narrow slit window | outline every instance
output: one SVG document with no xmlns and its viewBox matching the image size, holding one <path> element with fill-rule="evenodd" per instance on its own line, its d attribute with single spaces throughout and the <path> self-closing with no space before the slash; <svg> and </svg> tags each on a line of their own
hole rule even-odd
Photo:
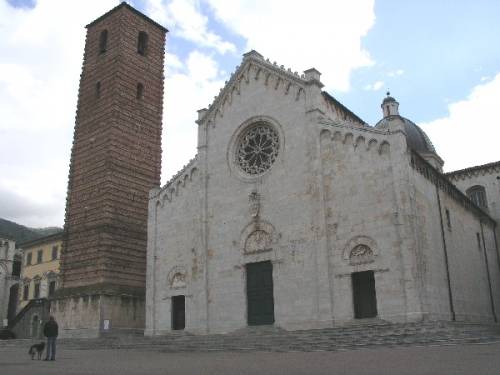
<svg viewBox="0 0 500 375">
<path fill-rule="evenodd" d="M 12 276 L 16 276 L 18 277 L 20 276 L 21 268 L 21 260 L 18 258 L 14 258 L 12 272 Z"/>
<path fill-rule="evenodd" d="M 138 83 L 137 86 L 136 95 L 136 99 L 140 100 L 143 99 L 144 93 L 144 85 L 142 83 Z"/>
<path fill-rule="evenodd" d="M 23 288 L 23 300 L 25 300 L 25 301 L 29 299 L 29 284 L 25 284 Z"/>
<path fill-rule="evenodd" d="M 448 230 L 452 231 L 451 230 L 451 222 L 450 211 L 447 209 L 445 209 L 446 219 Z"/>
<path fill-rule="evenodd" d="M 48 294 L 49 296 L 53 296 L 55 293 L 56 286 L 56 282 L 54 281 L 50 281 L 49 285 L 49 289 Z"/>
<path fill-rule="evenodd" d="M 476 233 L 476 236 L 477 240 L 478 250 L 481 251 L 481 240 L 480 235 L 477 231 Z"/>
<path fill-rule="evenodd" d="M 58 246 L 53 246 L 52 249 L 52 260 L 56 260 L 58 257 Z"/>
<path fill-rule="evenodd" d="M 34 297 L 35 299 L 40 298 L 40 282 L 36 282 L 34 285 Z"/>
<path fill-rule="evenodd" d="M 96 98 L 100 98 L 101 94 L 101 83 L 99 80 L 96 84 L 95 89 L 95 96 Z"/>
<path fill-rule="evenodd" d="M 102 54 L 106 52 L 107 48 L 108 31 L 107 30 L 103 30 L 100 34 L 99 43 L 99 53 Z"/>
<path fill-rule="evenodd" d="M 148 39 L 148 35 L 146 32 L 142 31 L 140 31 L 138 37 L 137 52 L 141 55 L 145 56 L 147 51 Z"/>
</svg>

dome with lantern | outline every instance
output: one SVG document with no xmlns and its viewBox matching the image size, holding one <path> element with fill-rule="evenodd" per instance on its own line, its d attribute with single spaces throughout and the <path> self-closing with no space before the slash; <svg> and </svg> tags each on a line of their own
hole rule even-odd
<svg viewBox="0 0 500 375">
<path fill-rule="evenodd" d="M 387 95 L 384 99 L 381 105 L 384 117 L 374 125 L 376 129 L 390 131 L 394 129 L 399 128 L 403 130 L 405 134 L 408 147 L 415 151 L 434 166 L 441 171 L 444 163 L 437 153 L 435 148 L 427 134 L 417 125 L 412 121 L 404 117 L 399 114 L 399 102 L 387 92 Z"/>
</svg>

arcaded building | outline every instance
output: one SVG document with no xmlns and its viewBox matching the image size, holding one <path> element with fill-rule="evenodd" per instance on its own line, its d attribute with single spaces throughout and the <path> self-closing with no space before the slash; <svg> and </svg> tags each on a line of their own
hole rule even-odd
<svg viewBox="0 0 500 375">
<path fill-rule="evenodd" d="M 299 75 L 270 62 L 254 51 L 245 54 L 242 62 L 210 106 L 198 112 L 198 154 L 163 187 L 152 189 L 149 197 L 147 265 L 146 334 L 157 335 L 180 329 L 195 333 L 230 332 L 252 325 L 273 325 L 286 329 L 328 327 L 370 319 L 398 322 L 429 320 L 449 320 L 483 322 L 496 322 L 500 306 L 500 278 L 498 246 L 495 234 L 494 212 L 465 194 L 465 189 L 477 184 L 461 184 L 461 177 L 442 174 L 443 161 L 427 136 L 417 125 L 399 114 L 399 103 L 389 95 L 382 101 L 382 120 L 372 127 L 322 89 L 320 73 L 312 68 Z M 449 179 L 465 186 L 462 192 Z"/>
</svg>

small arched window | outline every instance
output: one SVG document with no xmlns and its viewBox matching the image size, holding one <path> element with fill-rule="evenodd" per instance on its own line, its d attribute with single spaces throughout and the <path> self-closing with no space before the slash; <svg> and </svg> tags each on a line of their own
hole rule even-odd
<svg viewBox="0 0 500 375">
<path fill-rule="evenodd" d="M 148 41 L 148 35 L 146 32 L 142 31 L 138 35 L 137 52 L 145 57 L 147 49 Z"/>
<path fill-rule="evenodd" d="M 467 189 L 466 193 L 469 198 L 470 199 L 478 206 L 484 209 L 487 209 L 488 207 L 487 203 L 486 192 L 484 187 L 480 185 L 476 185 Z"/>
<path fill-rule="evenodd" d="M 99 53 L 102 54 L 106 52 L 107 48 L 108 31 L 106 29 L 102 31 L 101 30 L 99 41 Z"/>
<path fill-rule="evenodd" d="M 142 83 L 139 83 L 137 84 L 136 99 L 143 99 L 144 91 L 144 87 Z"/>
</svg>

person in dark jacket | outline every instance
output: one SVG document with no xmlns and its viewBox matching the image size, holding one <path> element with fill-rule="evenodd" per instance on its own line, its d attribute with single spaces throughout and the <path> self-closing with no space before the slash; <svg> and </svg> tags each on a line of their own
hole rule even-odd
<svg viewBox="0 0 500 375">
<path fill-rule="evenodd" d="M 56 341 L 58 334 L 58 325 L 53 316 L 50 316 L 49 321 L 45 323 L 43 331 L 44 334 L 47 338 L 47 343 L 46 356 L 45 361 L 50 360 L 54 361 L 56 353 Z"/>
</svg>

